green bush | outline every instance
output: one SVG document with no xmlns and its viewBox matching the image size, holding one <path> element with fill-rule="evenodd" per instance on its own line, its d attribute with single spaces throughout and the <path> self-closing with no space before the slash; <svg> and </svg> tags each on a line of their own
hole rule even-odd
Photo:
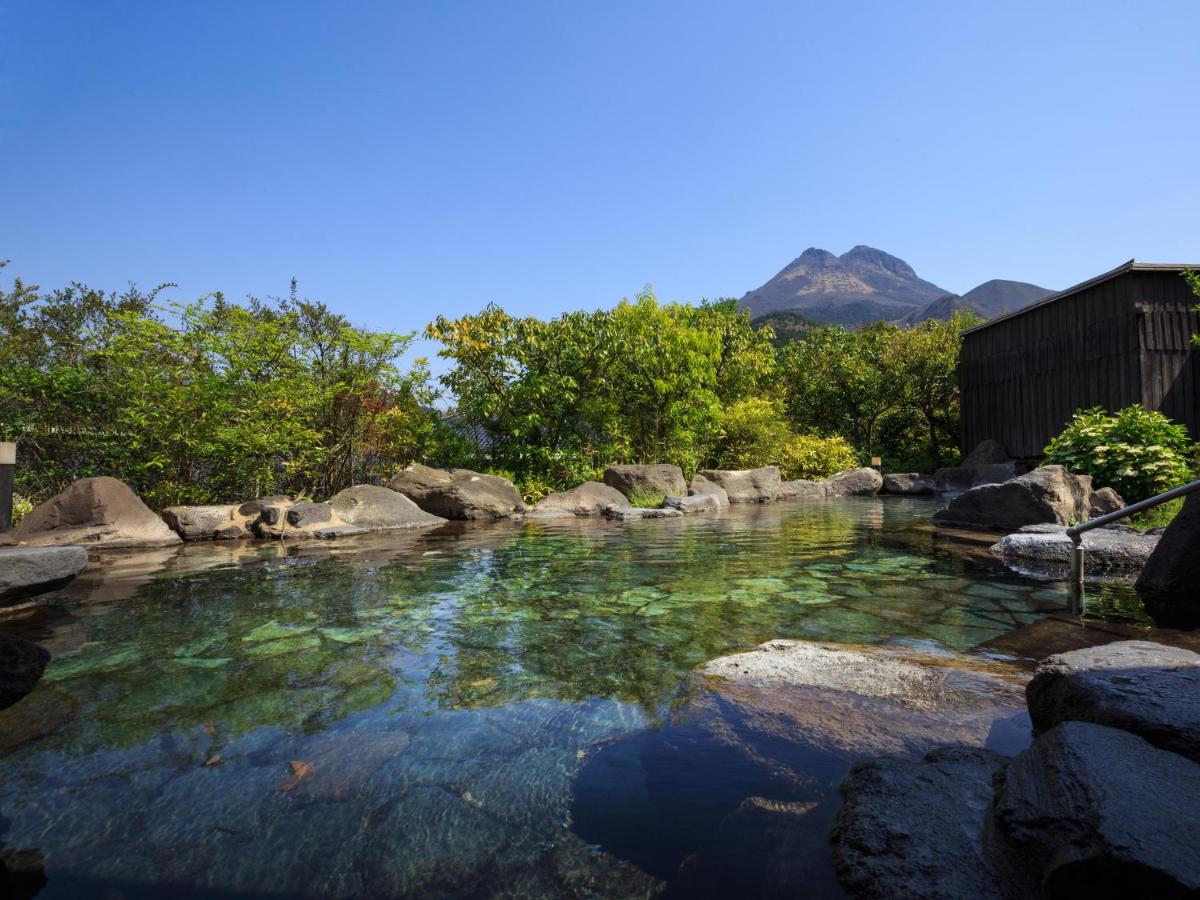
<svg viewBox="0 0 1200 900">
<path fill-rule="evenodd" d="M 12 525 L 15 526 L 34 508 L 33 502 L 20 494 L 14 494 L 12 512 Z"/>
<path fill-rule="evenodd" d="M 661 507 L 665 498 L 664 494 L 658 492 L 633 490 L 628 497 L 631 505 L 636 508 L 642 508 L 653 509 Z"/>
<path fill-rule="evenodd" d="M 720 467 L 737 469 L 773 465 L 779 466 L 783 479 L 819 479 L 859 464 L 852 446 L 842 438 L 795 434 L 789 427 L 778 404 L 763 398 L 751 398 L 733 404 L 723 413 L 715 462 Z"/>
<path fill-rule="evenodd" d="M 1132 405 L 1111 416 L 1100 407 L 1078 411 L 1062 433 L 1045 448 L 1046 464 L 1061 464 L 1071 472 L 1091 475 L 1096 486 L 1114 488 L 1128 503 L 1143 499 L 1187 482 L 1194 477 L 1194 447 L 1185 427 L 1174 423 L 1161 413 L 1149 411 L 1139 405 Z"/>
<path fill-rule="evenodd" d="M 778 464 L 785 480 L 802 479 L 817 480 L 857 466 L 859 461 L 852 446 L 842 437 L 824 437 L 813 435 L 794 435 L 790 441 L 782 447 Z"/>
</svg>

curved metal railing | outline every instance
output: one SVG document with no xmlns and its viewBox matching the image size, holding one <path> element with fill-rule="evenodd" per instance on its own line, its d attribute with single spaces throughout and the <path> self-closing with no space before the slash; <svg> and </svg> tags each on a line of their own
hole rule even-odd
<svg viewBox="0 0 1200 900">
<path fill-rule="evenodd" d="M 1200 480 L 1196 480 L 1147 499 L 1129 505 L 1121 509 L 1067 528 L 1066 533 L 1073 543 L 1071 566 L 1072 587 L 1076 591 L 1082 591 L 1084 579 L 1084 549 L 1082 543 L 1083 534 L 1089 531 L 1158 506 L 1169 501 L 1192 493 L 1200 489 Z"/>
</svg>

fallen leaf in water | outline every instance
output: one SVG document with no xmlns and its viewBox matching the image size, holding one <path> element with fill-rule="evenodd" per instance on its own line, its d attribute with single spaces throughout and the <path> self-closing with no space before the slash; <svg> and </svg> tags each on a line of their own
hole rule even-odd
<svg viewBox="0 0 1200 900">
<path fill-rule="evenodd" d="M 285 792 L 292 790 L 305 780 L 311 777 L 315 771 L 314 767 L 309 763 L 302 761 L 292 761 L 289 767 L 293 776 L 280 784 L 279 789 Z"/>
<path fill-rule="evenodd" d="M 204 763 L 204 767 L 209 768 L 219 765 L 222 762 L 222 758 L 220 754 L 215 754 Z"/>
<path fill-rule="evenodd" d="M 495 678 L 490 677 L 471 682 L 469 687 L 476 688 L 480 688 L 493 686 L 496 682 Z"/>
</svg>

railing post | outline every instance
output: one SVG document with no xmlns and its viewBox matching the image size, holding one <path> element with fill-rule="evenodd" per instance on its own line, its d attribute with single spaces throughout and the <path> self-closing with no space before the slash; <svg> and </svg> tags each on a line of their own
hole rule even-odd
<svg viewBox="0 0 1200 900">
<path fill-rule="evenodd" d="M 0 442 L 0 533 L 8 531 L 12 526 L 13 500 L 14 495 L 13 480 L 16 457 L 16 444 L 12 442 Z"/>
<path fill-rule="evenodd" d="M 1082 534 L 1070 532 L 1068 533 L 1072 541 L 1071 560 L 1071 580 L 1070 591 L 1072 612 L 1081 613 L 1083 609 L 1084 569 L 1084 549 L 1082 541 Z"/>
</svg>

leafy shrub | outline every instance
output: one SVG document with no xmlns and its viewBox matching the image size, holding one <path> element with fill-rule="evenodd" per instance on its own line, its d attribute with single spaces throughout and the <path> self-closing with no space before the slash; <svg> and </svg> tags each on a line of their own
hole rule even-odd
<svg viewBox="0 0 1200 900">
<path fill-rule="evenodd" d="M 749 468 L 777 464 L 785 480 L 822 478 L 859 464 L 856 455 L 850 444 L 843 438 L 796 434 L 789 427 L 778 404 L 763 398 L 752 398 L 732 404 L 723 414 L 716 456 L 717 465 L 727 468 Z"/>
<path fill-rule="evenodd" d="M 857 466 L 859 462 L 852 446 L 842 437 L 824 437 L 813 435 L 794 435 L 789 443 L 782 447 L 778 465 L 785 480 L 802 479 L 817 480 Z"/>
<path fill-rule="evenodd" d="M 34 503 L 29 499 L 19 494 L 14 494 L 12 512 L 12 523 L 15 527 L 34 507 Z"/>
<path fill-rule="evenodd" d="M 1194 475 L 1193 457 L 1195 450 L 1185 427 L 1174 423 L 1161 413 L 1149 411 L 1139 405 L 1132 405 L 1111 416 L 1100 407 L 1078 411 L 1062 433 L 1045 448 L 1046 464 L 1061 464 L 1072 472 L 1092 475 L 1095 485 L 1113 487 L 1128 503 L 1144 499 L 1189 481 Z"/>
<path fill-rule="evenodd" d="M 656 508 L 661 507 L 666 495 L 655 492 L 647 492 L 632 490 L 628 498 L 632 506 L 638 508 Z"/>
</svg>

